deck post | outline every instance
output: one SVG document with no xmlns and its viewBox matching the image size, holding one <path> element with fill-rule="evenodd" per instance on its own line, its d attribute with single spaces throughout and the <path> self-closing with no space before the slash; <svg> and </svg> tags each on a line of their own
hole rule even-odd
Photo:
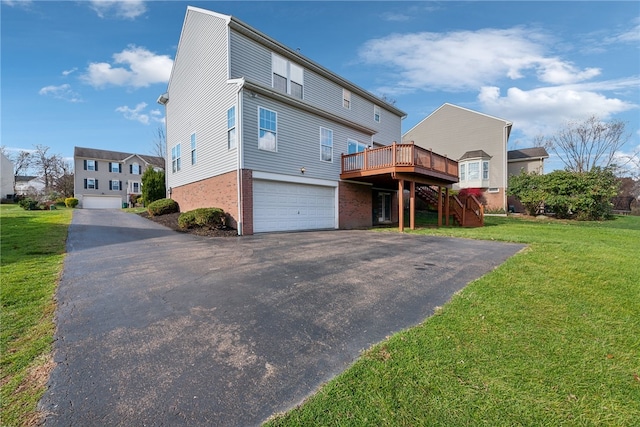
<svg viewBox="0 0 640 427">
<path fill-rule="evenodd" d="M 396 141 L 393 141 L 392 148 L 392 165 L 394 168 L 397 164 L 396 163 L 396 152 L 397 150 L 396 145 Z"/>
<path fill-rule="evenodd" d="M 438 227 L 441 227 L 442 225 L 443 204 L 442 195 L 442 187 L 438 185 Z"/>
<path fill-rule="evenodd" d="M 398 198 L 399 220 L 399 231 L 402 232 L 404 231 L 404 208 L 403 203 L 404 184 L 404 180 L 400 179 L 398 182 Z"/>
<path fill-rule="evenodd" d="M 410 229 L 413 230 L 415 229 L 415 183 L 414 181 L 410 181 Z"/>
<path fill-rule="evenodd" d="M 444 200 L 445 206 L 445 225 L 448 226 L 450 225 L 450 197 L 449 188 L 445 186 L 445 202 Z"/>
</svg>

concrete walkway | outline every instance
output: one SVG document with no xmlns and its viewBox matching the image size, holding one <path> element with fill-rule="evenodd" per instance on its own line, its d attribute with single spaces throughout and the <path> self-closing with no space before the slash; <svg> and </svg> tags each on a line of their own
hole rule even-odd
<svg viewBox="0 0 640 427">
<path fill-rule="evenodd" d="M 57 328 L 54 359 L 57 363 L 40 406 L 48 414 L 44 426 L 257 426 L 269 416 L 298 404 L 321 385 L 349 366 L 362 350 L 390 334 L 421 322 L 468 282 L 488 272 L 524 246 L 514 244 L 362 231 L 331 231 L 258 235 L 239 238 L 206 238 L 177 233 L 138 216 L 117 211 L 76 210 L 70 227 L 64 272 L 58 292 Z"/>
</svg>

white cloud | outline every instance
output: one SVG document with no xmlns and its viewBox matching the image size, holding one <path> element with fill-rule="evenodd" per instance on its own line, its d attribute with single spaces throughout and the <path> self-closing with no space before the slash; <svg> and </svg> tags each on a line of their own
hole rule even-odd
<svg viewBox="0 0 640 427">
<path fill-rule="evenodd" d="M 90 63 L 85 74 L 81 77 L 83 81 L 97 88 L 109 85 L 121 86 L 146 87 L 152 84 L 168 82 L 173 62 L 169 55 L 158 55 L 141 47 L 131 45 L 126 49 L 113 55 L 113 64 L 102 62 Z"/>
<path fill-rule="evenodd" d="M 453 92 L 478 89 L 483 86 L 494 84 L 498 80 L 507 78 L 512 80 L 521 79 L 529 72 L 534 72 L 541 81 L 554 84 L 565 84 L 583 81 L 598 75 L 601 71 L 595 68 L 579 69 L 572 63 L 547 54 L 550 38 L 545 34 L 532 28 L 516 27 L 508 29 L 483 29 L 475 31 L 459 31 L 444 33 L 435 33 L 427 32 L 403 34 L 394 34 L 381 38 L 368 41 L 360 48 L 359 56 L 366 64 L 386 66 L 394 70 L 397 76 L 390 86 L 400 93 L 418 90 L 444 90 Z"/>
<path fill-rule="evenodd" d="M 21 7 L 26 9 L 30 7 L 33 3 L 33 1 L 31 0 L 2 0 L 2 5 L 14 7 Z"/>
<path fill-rule="evenodd" d="M 69 70 L 63 70 L 62 73 L 63 76 L 67 76 L 75 72 L 78 69 L 75 67 Z"/>
<path fill-rule="evenodd" d="M 608 97 L 598 92 L 606 90 L 630 88 L 640 84 L 640 77 L 630 79 L 571 85 L 565 85 L 524 90 L 514 87 L 508 89 L 506 95 L 502 96 L 499 88 L 494 86 L 488 86 L 481 88 L 478 98 L 483 112 L 505 118 L 514 122 L 514 127 L 529 137 L 552 133 L 569 121 L 574 120 L 580 120 L 594 114 L 606 120 L 619 113 L 636 108 L 639 106 L 620 99 Z"/>
<path fill-rule="evenodd" d="M 108 15 L 112 15 L 118 18 L 133 19 L 145 13 L 147 9 L 144 1 L 138 0 L 91 0 L 89 3 L 91 8 L 97 13 L 100 18 L 104 18 Z"/>
<path fill-rule="evenodd" d="M 44 96 L 50 96 L 54 98 L 63 100 L 74 103 L 82 102 L 82 98 L 77 92 L 73 91 L 69 84 L 62 84 L 64 85 L 54 86 L 52 85 L 41 88 L 38 93 Z"/>
<path fill-rule="evenodd" d="M 117 112 L 123 113 L 123 115 L 126 119 L 136 121 L 146 125 L 150 124 L 151 122 L 164 123 L 164 117 L 160 117 L 161 115 L 160 110 L 151 110 L 149 113 L 145 112 L 148 104 L 143 102 L 137 104 L 133 109 L 127 106 L 122 106 L 115 109 L 116 113 Z"/>
</svg>

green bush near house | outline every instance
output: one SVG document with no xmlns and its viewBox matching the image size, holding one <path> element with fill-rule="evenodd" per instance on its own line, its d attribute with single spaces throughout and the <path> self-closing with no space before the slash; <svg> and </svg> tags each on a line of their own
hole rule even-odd
<svg viewBox="0 0 640 427">
<path fill-rule="evenodd" d="M 25 210 L 39 210 L 38 203 L 39 202 L 35 200 L 27 197 L 23 199 L 18 202 L 19 206 L 21 207 Z"/>
<path fill-rule="evenodd" d="M 148 204 L 147 209 L 148 213 L 152 216 L 158 216 L 173 213 L 179 212 L 179 206 L 177 202 L 172 199 L 160 199 Z"/>
<path fill-rule="evenodd" d="M 178 219 L 178 224 L 180 228 L 185 229 L 196 227 L 216 228 L 224 224 L 225 215 L 223 210 L 219 208 L 199 208 L 194 210 L 182 213 Z"/>
<path fill-rule="evenodd" d="M 79 200 L 76 198 L 67 198 L 63 200 L 66 207 L 73 208 L 77 207 Z"/>
</svg>

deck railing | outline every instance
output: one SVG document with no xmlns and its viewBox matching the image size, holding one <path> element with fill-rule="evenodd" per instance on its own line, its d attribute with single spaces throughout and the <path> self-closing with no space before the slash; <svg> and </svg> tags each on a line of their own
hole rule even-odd
<svg viewBox="0 0 640 427">
<path fill-rule="evenodd" d="M 342 173 L 365 171 L 374 171 L 380 169 L 384 169 L 404 166 L 421 168 L 446 174 L 458 178 L 458 163 L 454 160 L 417 146 L 414 144 L 400 144 L 394 143 L 391 145 L 369 149 L 354 154 L 342 154 Z"/>
</svg>

